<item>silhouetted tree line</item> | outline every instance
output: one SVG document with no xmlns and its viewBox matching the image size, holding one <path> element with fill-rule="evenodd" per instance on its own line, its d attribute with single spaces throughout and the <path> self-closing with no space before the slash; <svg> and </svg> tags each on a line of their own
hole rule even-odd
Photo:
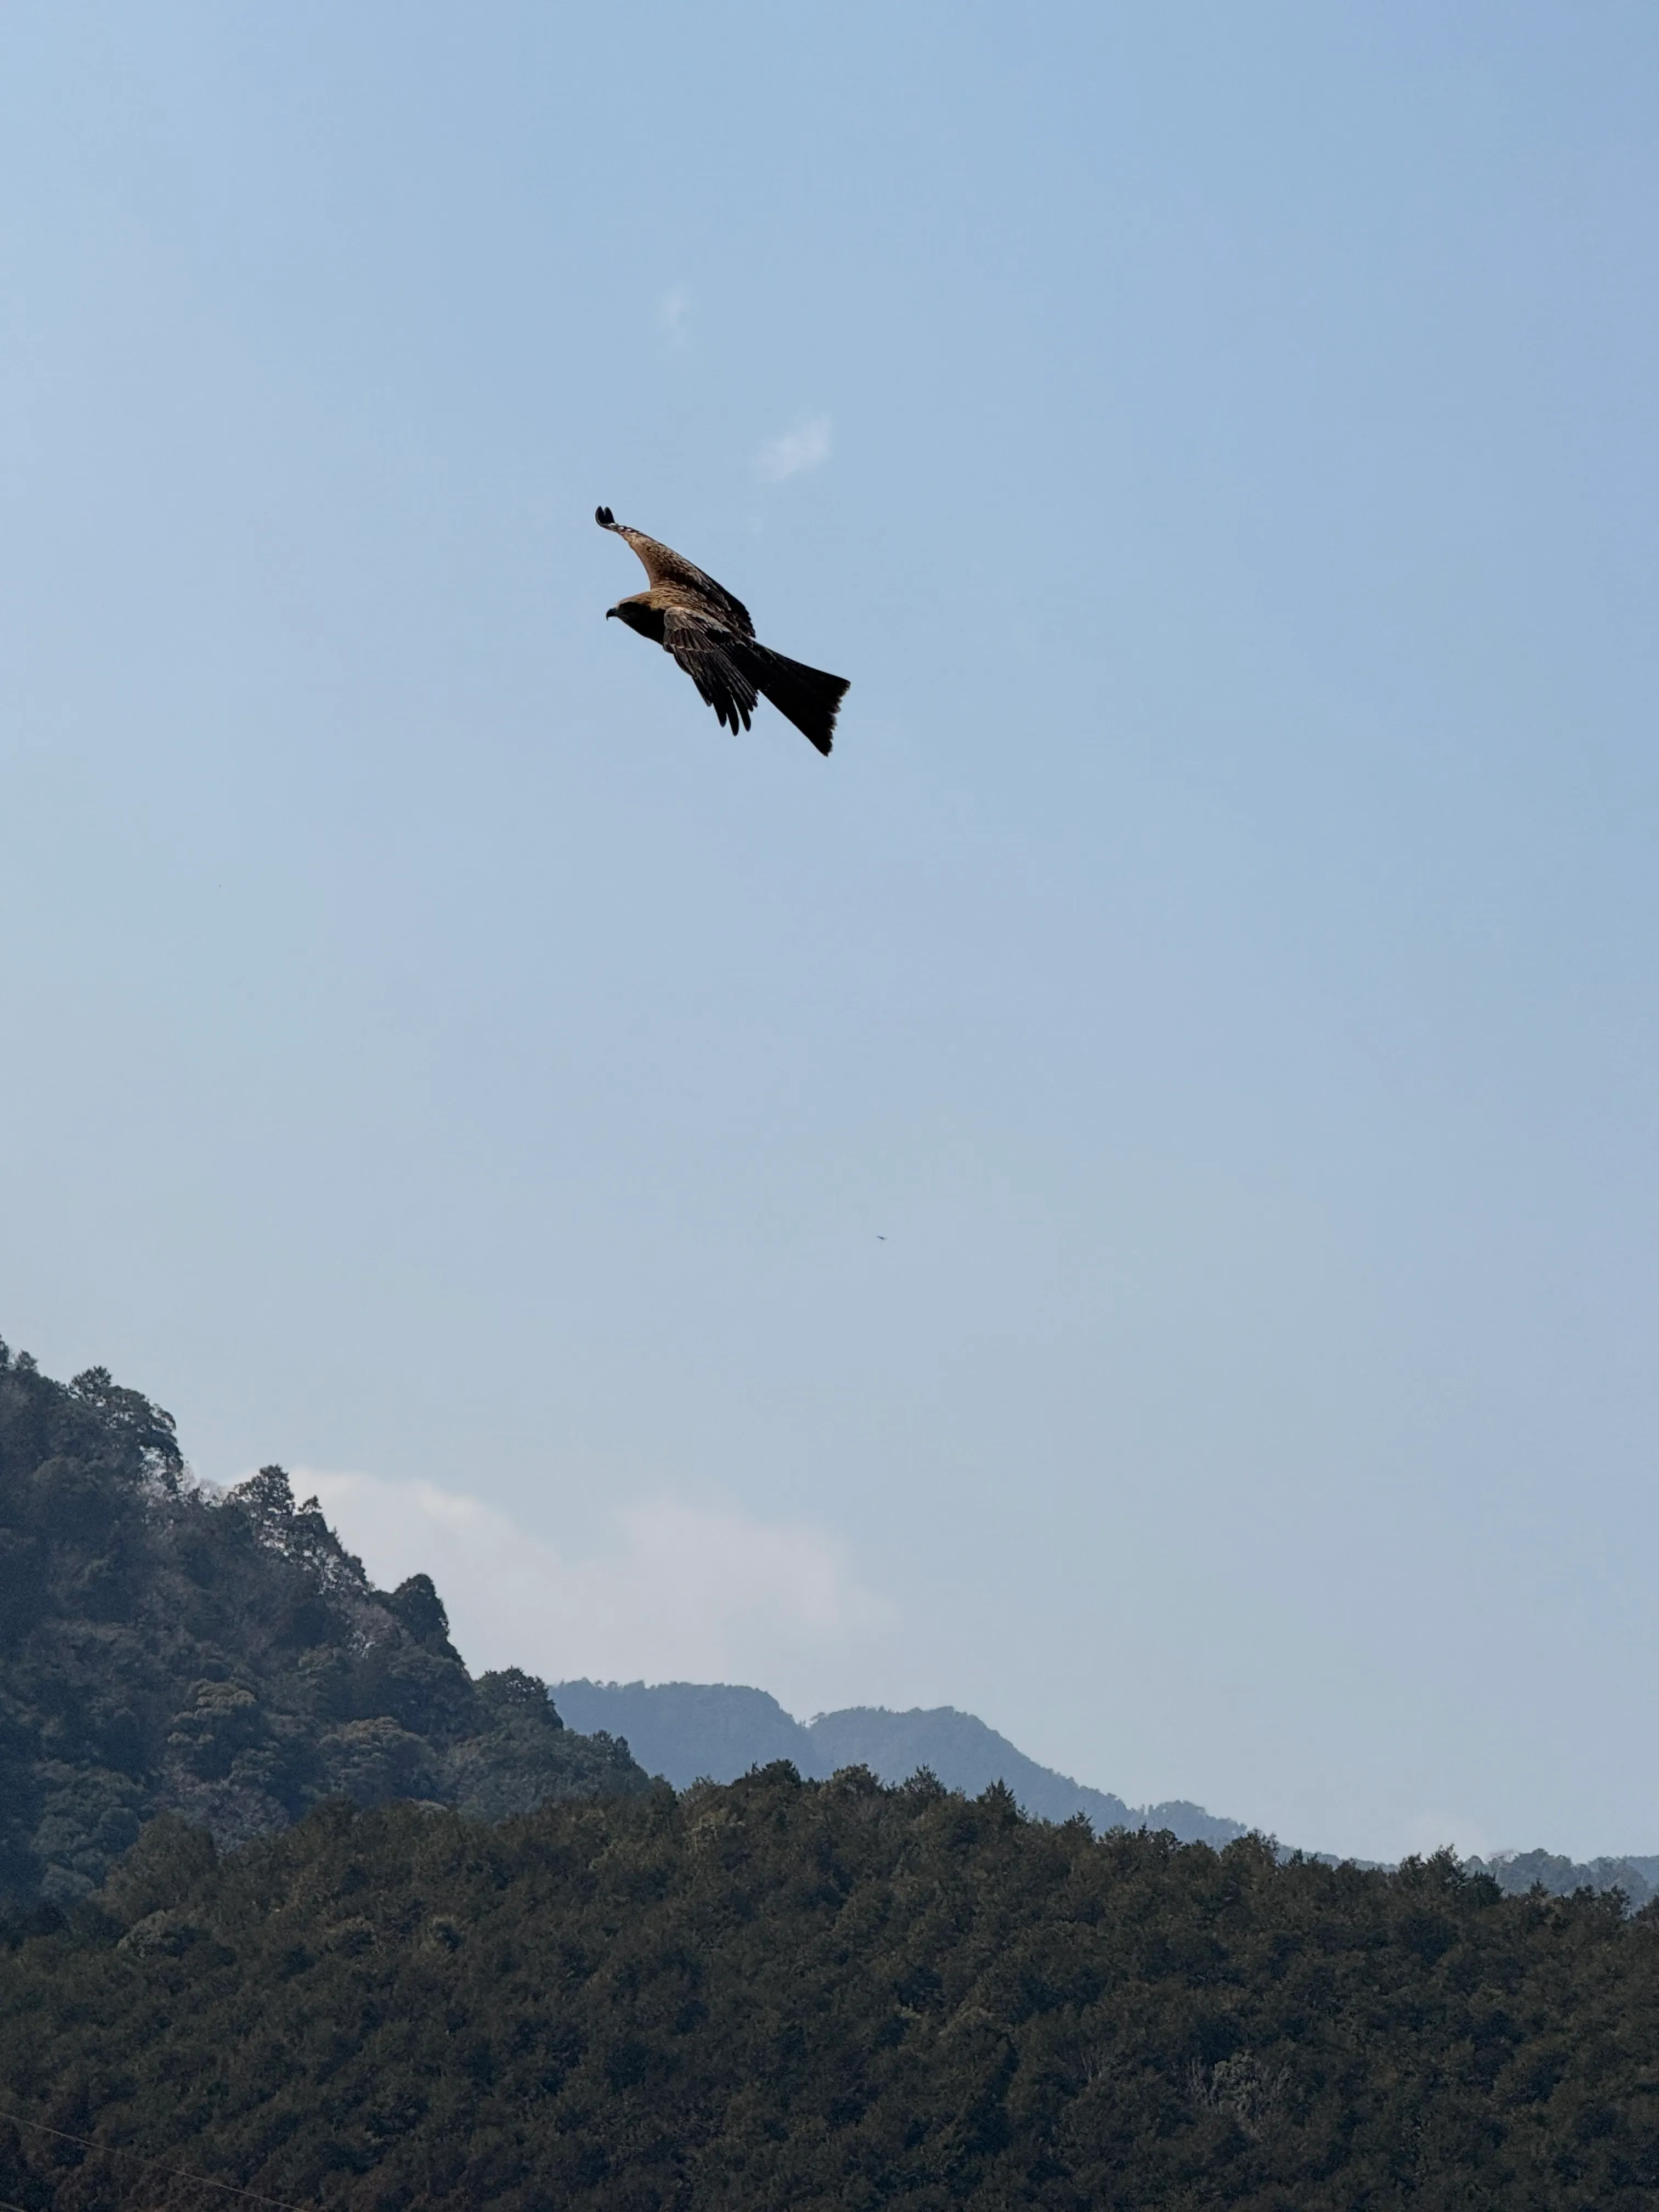
<svg viewBox="0 0 1659 2212">
<path fill-rule="evenodd" d="M 364 1805 L 394 1795 L 459 1806 L 486 1818 L 528 1810 L 550 1796 L 647 1787 L 623 1744 L 564 1731 L 540 1681 L 514 1669 L 472 1680 L 449 1640 L 444 1607 L 426 1575 L 378 1592 L 310 1501 L 296 1505 L 283 1470 L 270 1466 L 220 1498 L 189 1481 L 169 1415 L 96 1368 L 62 1385 L 0 1346 L 0 1894 L 70 1901 L 90 1892 L 157 1812 L 177 1810 L 228 1844 L 285 1826 L 320 1799 L 342 1794 Z"/>
<path fill-rule="evenodd" d="M 925 1777 L 888 1789 L 859 1769 L 813 1784 L 780 1764 L 732 1784 L 555 1805 L 493 1828 L 439 1811 L 328 1804 L 289 1831 L 223 1856 L 182 1820 L 158 1821 L 95 1897 L 14 1918 L 0 1945 L 0 2199 L 35 2212 L 106 2212 L 140 2203 L 195 2209 L 216 2199 L 161 2168 L 181 2166 L 285 2203 L 386 2212 L 444 2208 L 913 2208 L 1116 2207 L 1634 2212 L 1659 2203 L 1659 1920 L 1596 1896 L 1510 1898 L 1443 1856 L 1386 1873 L 1277 1857 L 1260 1838 L 1224 1848 L 1028 1821 L 1000 1787 L 968 1802 Z"/>
</svg>

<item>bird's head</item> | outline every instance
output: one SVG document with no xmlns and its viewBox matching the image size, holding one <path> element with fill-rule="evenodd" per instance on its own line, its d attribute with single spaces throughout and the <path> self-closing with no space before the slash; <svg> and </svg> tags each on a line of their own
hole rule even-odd
<svg viewBox="0 0 1659 2212">
<path fill-rule="evenodd" d="M 637 633 L 660 642 L 663 632 L 663 617 L 659 612 L 642 604 L 639 599 L 625 599 L 606 610 L 606 619 L 616 617 Z"/>
</svg>

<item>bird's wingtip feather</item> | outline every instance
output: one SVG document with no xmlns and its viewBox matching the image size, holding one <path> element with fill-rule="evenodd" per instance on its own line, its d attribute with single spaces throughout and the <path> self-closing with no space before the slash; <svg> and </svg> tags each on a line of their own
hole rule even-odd
<svg viewBox="0 0 1659 2212">
<path fill-rule="evenodd" d="M 602 527 L 611 529 L 615 527 L 614 513 L 606 506 L 597 507 L 595 513 L 596 522 Z"/>
</svg>

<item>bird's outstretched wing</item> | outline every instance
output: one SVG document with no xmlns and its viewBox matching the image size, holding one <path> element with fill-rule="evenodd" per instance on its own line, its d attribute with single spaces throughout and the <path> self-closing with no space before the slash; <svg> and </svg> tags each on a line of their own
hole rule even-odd
<svg viewBox="0 0 1659 2212">
<path fill-rule="evenodd" d="M 755 630 L 748 611 L 742 603 L 704 572 L 670 548 L 632 527 L 617 523 L 611 509 L 604 506 L 595 509 L 598 525 L 623 537 L 644 566 L 652 588 L 665 584 L 677 585 L 704 599 L 710 613 L 723 620 L 741 637 L 753 638 Z"/>
<path fill-rule="evenodd" d="M 663 646 L 695 684 L 701 696 L 715 711 L 718 720 L 735 732 L 740 726 L 748 730 L 759 693 L 746 664 L 750 657 L 745 642 L 719 623 L 683 610 L 671 609 L 665 612 Z"/>
</svg>

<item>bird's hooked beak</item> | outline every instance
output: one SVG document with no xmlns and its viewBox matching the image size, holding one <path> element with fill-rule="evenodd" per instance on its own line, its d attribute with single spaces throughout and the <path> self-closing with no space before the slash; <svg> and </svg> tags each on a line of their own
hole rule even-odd
<svg viewBox="0 0 1659 2212">
<path fill-rule="evenodd" d="M 609 619 L 617 616 L 617 609 L 614 606 L 606 610 L 605 618 Z"/>
</svg>

